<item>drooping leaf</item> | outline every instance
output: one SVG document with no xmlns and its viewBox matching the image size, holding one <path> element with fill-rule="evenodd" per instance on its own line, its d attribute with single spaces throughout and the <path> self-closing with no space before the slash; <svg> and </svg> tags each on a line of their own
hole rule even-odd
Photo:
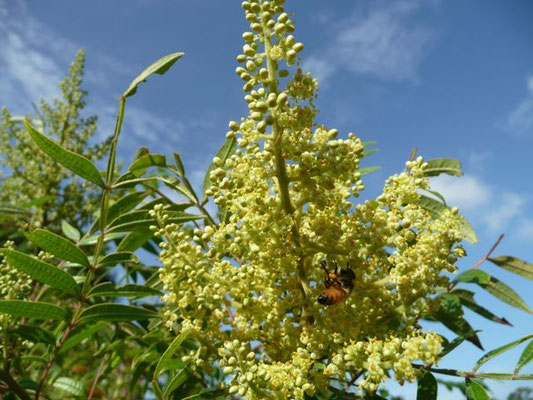
<svg viewBox="0 0 533 400">
<path fill-rule="evenodd" d="M 51 232 L 41 229 L 35 229 L 34 231 L 24 234 L 28 239 L 42 249 L 56 256 L 57 258 L 79 264 L 87 267 L 91 266 L 89 260 L 85 253 L 74 244 L 68 240 Z"/>
<path fill-rule="evenodd" d="M 188 336 L 191 332 L 187 330 L 183 330 L 173 341 L 166 350 L 161 357 L 156 367 L 154 372 L 153 379 L 157 379 L 157 378 L 164 370 L 165 365 L 172 357 L 175 353 L 180 347 L 183 342 Z"/>
<path fill-rule="evenodd" d="M 474 299 L 474 293 L 467 290 L 461 289 L 454 289 L 451 293 L 459 297 L 461 304 L 466 307 L 470 309 L 480 315 L 494 322 L 499 323 L 505 325 L 512 326 L 512 324 L 503 317 L 498 317 L 487 309 L 477 304 Z"/>
<path fill-rule="evenodd" d="M 518 374 L 523 367 L 530 363 L 533 359 L 533 341 L 530 341 L 530 342 L 523 351 L 515 368 L 514 373 L 514 374 Z"/>
<path fill-rule="evenodd" d="M 155 73 L 162 75 L 180 58 L 185 54 L 183 53 L 174 53 L 165 56 L 153 63 L 139 74 L 131 83 L 126 91 L 124 92 L 123 97 L 128 97 L 134 95 L 136 92 L 139 84 L 146 81 L 149 76 Z"/>
<path fill-rule="evenodd" d="M 448 207 L 439 201 L 429 197 L 422 195 L 420 197 L 419 204 L 422 208 L 429 212 L 434 218 L 440 218 L 444 212 Z M 465 218 L 461 216 L 463 222 L 460 230 L 464 233 L 466 240 L 472 243 L 476 243 L 478 241 L 477 236 L 474 231 L 472 227 Z"/>
<path fill-rule="evenodd" d="M 21 300 L 0 300 L 0 313 L 4 313 L 19 317 L 39 319 L 49 319 L 58 320 L 65 319 L 68 313 L 63 309 L 55 305 L 43 302 L 36 302 Z"/>
<path fill-rule="evenodd" d="M 77 242 L 80 240 L 81 236 L 80 232 L 74 227 L 66 221 L 62 219 L 61 224 L 61 228 L 64 235 L 68 238 L 75 242 Z"/>
<path fill-rule="evenodd" d="M 23 253 L 9 249 L 0 249 L 0 253 L 5 255 L 9 264 L 19 270 L 25 273 L 34 279 L 49 286 L 63 291 L 71 295 L 76 296 L 79 294 L 79 288 L 75 280 L 69 273 L 62 270 L 55 266 L 36 259 Z"/>
<path fill-rule="evenodd" d="M 233 137 L 227 139 L 220 148 L 214 156 L 221 160 L 220 167 L 224 168 L 227 159 L 232 156 L 235 151 L 236 147 L 236 140 L 235 136 L 231 136 Z M 204 177 L 202 192 L 202 196 L 203 198 L 202 202 L 205 203 L 207 199 L 206 191 L 211 187 L 210 173 L 218 167 L 213 163 L 211 163 Z"/>
<path fill-rule="evenodd" d="M 461 163 L 457 160 L 446 158 L 440 158 L 427 161 L 428 167 L 424 171 L 424 176 L 436 176 L 442 174 L 446 174 L 456 176 L 461 176 L 464 174 L 461 170 Z"/>
<path fill-rule="evenodd" d="M 466 377 L 465 383 L 466 381 L 466 395 L 468 400 L 491 400 L 487 393 L 483 386 L 479 383 Z"/>
<path fill-rule="evenodd" d="M 515 341 L 506 344 L 488 352 L 479 359 L 473 368 L 473 372 L 475 372 L 484 364 L 490 360 L 501 354 L 530 339 L 533 338 L 533 333 L 532 335 L 528 335 L 521 338 Z"/>
<path fill-rule="evenodd" d="M 115 322 L 122 321 L 145 320 L 157 317 L 157 313 L 151 310 L 145 308 L 115 303 L 101 303 L 89 307 L 82 311 L 79 318 L 83 321 L 110 321 Z"/>
<path fill-rule="evenodd" d="M 88 295 L 89 297 L 94 296 L 117 297 L 121 297 L 138 298 L 150 296 L 159 296 L 163 294 L 160 291 L 143 285 L 131 284 L 127 284 L 121 287 L 116 287 L 110 282 L 106 282 L 96 286 L 92 288 Z"/>
<path fill-rule="evenodd" d="M 86 390 L 84 385 L 80 382 L 71 378 L 65 377 L 59 377 L 54 381 L 53 386 L 54 388 L 59 389 L 68 393 L 78 398 L 85 399 L 87 396 Z"/>
<path fill-rule="evenodd" d="M 417 395 L 417 400 L 437 400 L 438 385 L 436 380 L 434 376 L 427 370 L 422 377 L 422 378 L 418 380 Z"/>
<path fill-rule="evenodd" d="M 21 325 L 15 329 L 11 332 L 25 340 L 28 340 L 34 343 L 44 343 L 50 345 L 55 345 L 56 340 L 54 335 L 49 331 L 37 326 Z"/>
<path fill-rule="evenodd" d="M 520 296 L 511 288 L 494 277 L 483 271 L 475 269 L 470 269 L 459 275 L 454 281 L 454 283 L 475 283 L 502 301 L 514 307 L 525 311 L 532 314 L 533 312 Z"/>
<path fill-rule="evenodd" d="M 70 335 L 61 348 L 59 354 L 65 353 L 75 346 L 80 343 L 85 339 L 91 337 L 95 333 L 100 331 L 106 326 L 106 322 L 102 322 L 92 323 L 84 323 L 79 325 L 73 329 Z"/>
<path fill-rule="evenodd" d="M 533 281 L 533 264 L 527 262 L 516 257 L 510 256 L 499 256 L 501 257 L 489 258 L 489 262 L 490 261 L 498 266 L 511 272 L 529 279 Z"/>
<path fill-rule="evenodd" d="M 98 170 L 90 160 L 78 154 L 64 148 L 51 139 L 34 129 L 32 125 L 28 121 L 24 121 L 24 125 L 35 143 L 49 156 L 77 175 L 103 188 L 105 185 Z"/>
<path fill-rule="evenodd" d="M 167 167 L 166 158 L 164 155 L 156 154 L 147 154 L 137 159 L 129 166 L 128 171 L 132 173 L 138 177 L 144 174 L 147 168 L 152 167 L 158 167 L 165 168 Z"/>
<path fill-rule="evenodd" d="M 461 306 L 457 297 L 458 296 L 449 295 L 443 297 L 443 301 L 441 301 L 441 306 L 436 312 L 433 317 L 458 335 L 464 337 L 469 341 L 481 349 L 483 348 L 477 334 L 467 321 L 462 316 Z"/>
</svg>

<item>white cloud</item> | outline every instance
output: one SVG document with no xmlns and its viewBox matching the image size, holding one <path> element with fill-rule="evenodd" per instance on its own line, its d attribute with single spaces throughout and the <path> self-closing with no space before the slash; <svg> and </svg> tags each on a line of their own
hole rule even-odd
<svg viewBox="0 0 533 400">
<path fill-rule="evenodd" d="M 462 210 L 474 209 L 486 204 L 492 199 L 492 191 L 490 187 L 475 176 L 466 175 L 459 178 L 447 175 L 441 175 L 431 180 L 431 189 L 436 191 L 443 195 L 449 205 L 456 206 Z"/>
<path fill-rule="evenodd" d="M 527 91 L 528 91 L 526 96 L 507 117 L 505 127 L 509 132 L 521 135 L 533 135 L 533 75 L 530 75 L 527 79 L 526 83 Z"/>
<path fill-rule="evenodd" d="M 31 112 L 31 103 L 38 103 L 41 98 L 49 100 L 59 95 L 58 83 L 67 73 L 68 66 L 81 46 L 74 42 L 62 37 L 50 27 L 42 23 L 32 16 L 24 3 L 16 0 L 11 2 L 0 0 L 0 107 L 7 106 L 14 115 L 24 114 Z M 158 151 L 167 150 L 174 151 L 185 129 L 192 130 L 208 126 L 209 120 L 182 122 L 170 117 L 166 117 L 134 105 L 127 105 L 124 121 L 120 148 L 132 150 L 141 145 L 156 147 Z M 136 71 L 113 56 L 94 51 L 87 55 L 92 68 L 86 72 L 85 80 L 93 87 L 86 112 L 90 115 L 96 114 L 99 118 L 98 140 L 104 140 L 113 134 L 117 110 L 116 97 L 109 97 L 111 82 L 124 80 L 124 76 L 134 78 Z"/>
<path fill-rule="evenodd" d="M 533 219 L 523 219 L 520 223 L 517 230 L 517 234 L 521 237 L 527 239 L 527 241 L 532 242 L 533 240 Z"/>
<path fill-rule="evenodd" d="M 522 230 L 530 232 L 533 238 L 533 220 L 529 226 L 517 218 L 523 211 L 528 199 L 520 194 L 511 192 L 502 192 L 485 182 L 477 176 L 468 174 L 462 177 L 454 177 L 447 175 L 442 175 L 431 179 L 431 189 L 443 195 L 449 206 L 457 206 L 461 212 L 474 226 L 479 233 L 481 227 L 489 234 L 503 233 L 516 230 L 518 225 Z"/>
<path fill-rule="evenodd" d="M 497 233 L 501 233 L 512 219 L 520 214 L 525 203 L 525 199 L 518 195 L 513 193 L 503 193 L 498 198 L 498 202 L 488 209 L 486 211 L 483 215 L 483 219 L 490 232 Z"/>
<path fill-rule="evenodd" d="M 370 8 L 355 13 L 352 17 L 340 22 L 335 38 L 328 49 L 322 51 L 320 55 L 314 55 L 305 60 L 303 65 L 318 74 L 319 79 L 326 80 L 337 69 L 345 69 L 355 74 L 368 75 L 387 80 L 417 80 L 418 68 L 431 43 L 435 36 L 435 32 L 431 29 L 412 21 L 412 18 L 420 8 L 431 2 L 416 0 L 398 0 L 391 2 L 371 3 Z"/>
</svg>

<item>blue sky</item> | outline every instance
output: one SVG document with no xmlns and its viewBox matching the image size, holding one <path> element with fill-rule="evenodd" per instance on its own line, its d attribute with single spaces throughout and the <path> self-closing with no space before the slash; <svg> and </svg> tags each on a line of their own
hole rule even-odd
<svg viewBox="0 0 533 400">
<path fill-rule="evenodd" d="M 307 45 L 302 55 L 302 66 L 320 78 L 319 121 L 344 133 L 353 132 L 365 140 L 376 140 L 380 151 L 365 162 L 383 169 L 367 177 L 368 197 L 378 194 L 386 177 L 401 170 L 414 145 L 425 158 L 450 157 L 463 161 L 464 178 L 442 177 L 435 180 L 432 187 L 444 194 L 450 204 L 457 205 L 475 227 L 481 243 L 468 247 L 469 257 L 459 265 L 465 269 L 487 251 L 501 232 L 507 235 L 494 254 L 510 254 L 533 262 L 533 200 L 531 186 L 533 135 L 533 5 L 529 0 L 500 1 L 492 0 L 420 0 L 358 1 L 286 0 L 287 10 L 295 14 L 297 39 Z M 130 160 L 136 148 L 144 144 L 154 152 L 180 151 L 192 180 L 198 183 L 225 134 L 229 120 L 238 120 L 246 111 L 240 80 L 235 74 L 235 57 L 242 49 L 241 33 L 247 28 L 238 0 L 150 0 L 71 2 L 63 0 L 31 1 L 0 0 L 0 104 L 18 115 L 31 112 L 31 103 L 57 94 L 57 85 L 79 47 L 87 50 L 86 87 L 90 94 L 88 112 L 99 114 L 101 139 L 111 134 L 119 96 L 135 76 L 155 59 L 178 50 L 187 53 L 167 75 L 152 79 L 127 103 L 126 120 L 119 148 L 122 159 Z M 476 299 L 521 327 L 510 328 L 487 323 L 478 317 L 467 315 L 474 326 L 484 331 L 479 334 L 487 350 L 531 332 L 533 316 L 501 304 L 480 291 Z M 533 284 L 486 263 L 482 268 L 511 285 L 533 306 Z M 466 343 L 459 353 L 440 365 L 468 370 L 483 353 Z M 511 371 L 520 350 L 487 365 L 487 370 Z M 504 398 L 515 384 L 493 384 L 495 398 Z M 413 387 L 400 390 L 409 399 L 413 396 Z M 462 398 L 451 393 L 444 398 Z"/>
</svg>

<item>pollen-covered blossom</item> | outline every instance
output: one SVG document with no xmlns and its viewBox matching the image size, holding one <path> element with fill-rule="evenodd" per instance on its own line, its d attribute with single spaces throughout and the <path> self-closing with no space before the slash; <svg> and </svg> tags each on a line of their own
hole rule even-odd
<svg viewBox="0 0 533 400">
<path fill-rule="evenodd" d="M 419 190 L 430 187 L 423 170 L 428 167 L 421 158 L 406 163 L 406 171 L 388 179 L 380 197 L 357 204 L 355 200 L 364 188 L 358 163 L 363 156 L 363 142 L 353 134 L 340 135 L 337 130 L 314 123 L 317 112 L 313 104 L 317 91 L 317 80 L 294 66 L 303 47 L 293 36 L 294 24 L 283 8 L 281 0 L 242 2 L 251 30 L 242 34 L 245 42 L 236 73 L 243 79 L 250 114 L 239 122 L 229 122 L 228 140 L 236 139 L 239 149 L 226 159 L 214 158 L 208 193 L 221 210 L 220 224 L 192 230 L 168 223 L 164 207 L 158 206 L 153 213 L 159 221 L 158 236 L 164 237 L 161 278 L 168 293 L 165 297 L 167 326 L 177 330 L 188 330 L 199 344 L 198 352 L 183 353 L 184 360 L 207 366 L 218 363 L 227 377 L 224 384 L 230 394 L 236 393 L 248 399 L 304 399 L 305 394 L 319 393 L 334 380 L 345 381 L 347 374 L 362 377 L 356 384 L 365 391 L 374 392 L 390 373 L 400 382 L 414 380 L 418 375 L 411 362 L 433 363 L 442 345 L 438 334 L 421 332 L 416 322 L 434 306 L 430 296 L 449 281 L 441 273 L 454 271 L 456 259 L 462 254 L 461 216 L 453 209 L 436 219 L 421 206 Z M 316 298 L 324 289 L 324 272 L 320 267 L 321 259 L 355 271 L 354 289 L 344 302 L 328 307 L 318 304 Z"/>
</svg>

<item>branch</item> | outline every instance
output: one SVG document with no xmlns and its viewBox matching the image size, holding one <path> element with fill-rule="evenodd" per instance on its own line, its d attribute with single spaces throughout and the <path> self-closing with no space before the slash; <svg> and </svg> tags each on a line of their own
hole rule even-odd
<svg viewBox="0 0 533 400">
<path fill-rule="evenodd" d="M 8 371 L 1 369 L 0 370 L 0 379 L 2 379 L 14 393 L 18 395 L 21 399 L 22 400 L 32 400 L 29 396 L 25 391 L 13 378 Z"/>
<path fill-rule="evenodd" d="M 493 252 L 502 240 L 504 238 L 504 234 L 501 234 L 497 240 L 488 252 L 488 253 L 479 259 L 475 264 L 470 267 L 470 269 L 476 269 L 484 262 L 489 259 L 489 258 Z M 448 291 L 449 292 L 457 286 L 458 282 L 456 282 L 449 286 Z"/>
</svg>

